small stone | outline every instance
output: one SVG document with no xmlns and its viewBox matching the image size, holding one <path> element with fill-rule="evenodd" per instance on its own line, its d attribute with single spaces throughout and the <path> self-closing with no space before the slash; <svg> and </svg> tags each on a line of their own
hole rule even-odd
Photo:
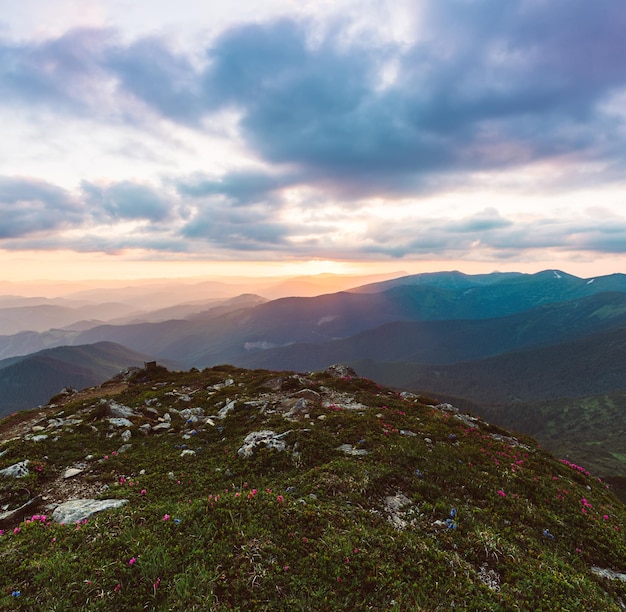
<svg viewBox="0 0 626 612">
<path fill-rule="evenodd" d="M 79 468 L 67 468 L 64 473 L 63 476 L 64 479 L 68 479 L 73 477 L 83 472 L 83 470 Z"/>
<path fill-rule="evenodd" d="M 124 442 L 128 442 L 131 438 L 132 436 L 131 431 L 127 429 L 121 434 L 121 438 Z"/>
<path fill-rule="evenodd" d="M 48 437 L 48 436 L 44 434 L 40 434 L 32 437 L 31 440 L 35 442 L 39 442 L 47 439 Z"/>
<path fill-rule="evenodd" d="M 31 431 L 36 432 L 40 432 L 45 430 L 46 429 L 42 426 L 40 425 L 36 425 L 32 427 Z"/>
<path fill-rule="evenodd" d="M 228 402 L 219 412 L 216 418 L 223 419 L 226 417 L 228 413 L 234 410 L 236 404 L 235 400 Z"/>
<path fill-rule="evenodd" d="M 131 408 L 117 403 L 111 400 L 108 404 L 107 411 L 110 416 L 116 418 L 124 418 L 128 419 L 137 415 Z"/>
<path fill-rule="evenodd" d="M 196 452 L 190 449 L 185 449 L 181 452 L 180 456 L 183 457 L 196 454 Z"/>
<path fill-rule="evenodd" d="M 126 418 L 109 418 L 108 420 L 110 424 L 116 427 L 132 427 L 133 423 Z"/>
</svg>

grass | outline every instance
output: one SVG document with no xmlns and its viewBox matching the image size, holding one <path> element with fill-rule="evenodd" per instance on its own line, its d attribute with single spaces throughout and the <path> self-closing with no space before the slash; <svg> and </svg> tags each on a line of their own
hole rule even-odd
<svg viewBox="0 0 626 612">
<path fill-rule="evenodd" d="M 82 525 L 58 525 L 47 518 L 22 521 L 5 527 L 0 540 L 0 608 L 25 610 L 110 609 L 217 610 L 240 609 L 271 610 L 442 610 L 451 608 L 491 610 L 620 609 L 619 600 L 626 597 L 626 584 L 597 576 L 591 566 L 626 571 L 626 510 L 606 485 L 578 466 L 557 461 L 528 438 L 511 438 L 507 432 L 479 420 L 459 419 L 453 411 L 413 396 L 404 397 L 365 379 L 320 373 L 306 376 L 221 367 L 200 372 L 143 374 L 114 400 L 136 410 L 130 449 L 120 454 L 120 431 L 110 427 L 98 398 L 53 409 L 84 421 L 37 442 L 22 439 L 0 444 L 0 469 L 27 458 L 35 468 L 25 480 L 0 479 L 1 503 L 15 504 L 21 487 L 46 496 L 66 467 L 82 462 L 87 466 L 76 481 L 108 487 L 100 497 L 129 499 L 122 508 L 97 514 Z M 237 453 L 248 433 L 262 429 L 284 434 L 285 451 L 257 447 L 247 460 Z M 284 419 L 285 401 L 304 389 L 311 389 L 307 415 L 296 421 Z M 235 408 L 213 424 L 190 423 L 176 411 L 199 407 L 212 416 L 234 399 Z M 137 427 L 146 422 L 155 424 L 169 412 L 172 425 L 168 433 L 138 434 Z M 391 511 L 389 499 L 402 493 L 406 502 L 399 510 Z M 348 455 L 337 449 L 343 443 L 368 454 Z"/>
</svg>

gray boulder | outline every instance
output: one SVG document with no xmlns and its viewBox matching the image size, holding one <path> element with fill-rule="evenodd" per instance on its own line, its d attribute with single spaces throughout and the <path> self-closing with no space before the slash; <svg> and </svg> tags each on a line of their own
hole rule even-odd
<svg viewBox="0 0 626 612">
<path fill-rule="evenodd" d="M 103 500 L 87 499 L 77 499 L 65 502 L 56 507 L 52 514 L 52 518 L 55 522 L 63 524 L 72 524 L 86 519 L 99 512 L 110 509 L 119 508 L 126 504 L 130 500 L 124 499 L 107 499 Z"/>
<path fill-rule="evenodd" d="M 8 467 L 0 470 L 0 477 L 6 477 L 21 478 L 25 477 L 30 473 L 27 467 L 29 463 L 29 460 L 25 460 L 23 461 Z"/>
</svg>

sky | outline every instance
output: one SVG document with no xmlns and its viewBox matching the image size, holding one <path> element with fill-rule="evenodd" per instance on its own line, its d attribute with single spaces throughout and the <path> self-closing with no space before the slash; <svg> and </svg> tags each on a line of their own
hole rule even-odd
<svg viewBox="0 0 626 612">
<path fill-rule="evenodd" d="M 460 270 L 472 272 L 558 268 L 584 277 L 626 271 L 626 4 L 621 0 L 238 0 L 229 3 L 176 0 L 4 0 L 0 20 L 0 280 L 13 280 L 356 272 Z"/>
</svg>

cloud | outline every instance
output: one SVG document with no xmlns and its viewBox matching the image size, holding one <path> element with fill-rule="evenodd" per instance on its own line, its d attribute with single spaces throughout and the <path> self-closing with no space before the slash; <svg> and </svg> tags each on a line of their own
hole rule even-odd
<svg viewBox="0 0 626 612">
<path fill-rule="evenodd" d="M 173 202 L 162 195 L 163 191 L 159 191 L 149 186 L 128 181 L 124 181 L 104 186 L 84 181 L 82 185 L 82 189 L 86 197 L 86 202 L 90 207 L 95 217 L 105 216 L 113 220 L 124 220 L 141 219 L 154 222 L 163 221 L 172 215 Z"/>
<path fill-rule="evenodd" d="M 78 29 L 52 40 L 0 46 L 0 93 L 5 100 L 18 99 L 100 117 L 104 121 L 146 122 L 145 110 L 203 133 L 207 120 L 228 109 L 238 113 L 240 134 L 251 152 L 275 168 L 275 173 L 296 173 L 305 181 L 347 198 L 402 195 L 443 190 L 477 173 L 524 166 L 542 160 L 596 161 L 609 167 L 613 177 L 624 167 L 625 118 L 607 114 L 602 105 L 615 94 L 626 90 L 626 37 L 626 19 L 621 0 L 606 0 L 592 6 L 584 0 L 453 1 L 423 3 L 419 30 L 410 44 L 380 39 L 374 26 L 354 37 L 351 20 L 335 18 L 321 26 L 310 19 L 283 18 L 232 27 L 207 43 L 202 62 L 182 52 L 163 37 L 151 36 L 127 42 L 110 30 Z"/>
<path fill-rule="evenodd" d="M 56 230 L 82 222 L 84 218 L 84 211 L 80 203 L 68 192 L 54 185 L 33 178 L 0 177 L 0 239 L 9 239 L 36 233 Z"/>
<path fill-rule="evenodd" d="M 282 201 L 280 191 L 288 187 L 300 183 L 302 179 L 290 173 L 279 174 L 257 171 L 246 171 L 240 170 L 231 172 L 219 177 L 213 177 L 199 173 L 177 180 L 176 189 L 180 195 L 195 198 L 215 196 L 222 196 L 234 205 L 239 206 L 262 203 L 266 205 L 270 204 L 279 205 Z"/>
</svg>

